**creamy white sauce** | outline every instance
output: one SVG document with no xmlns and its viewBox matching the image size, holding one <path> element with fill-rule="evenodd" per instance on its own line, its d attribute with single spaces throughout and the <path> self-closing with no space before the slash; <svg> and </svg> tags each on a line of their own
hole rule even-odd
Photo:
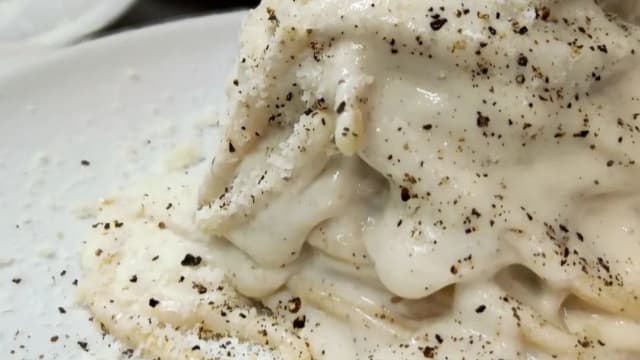
<svg viewBox="0 0 640 360">
<path fill-rule="evenodd" d="M 81 297 L 107 329 L 151 358 L 206 358 L 213 353 L 231 358 L 251 358 L 249 353 L 270 348 L 283 359 L 630 359 L 640 357 L 640 307 L 639 176 L 640 97 L 639 28 L 609 14 L 591 0 L 551 1 L 365 1 L 347 0 L 297 1 L 269 0 L 250 13 L 244 27 L 238 64 L 228 87 L 229 125 L 196 202 L 198 177 L 155 179 L 130 200 L 118 198 L 104 205 L 85 260 L 91 278 Z M 257 347 L 241 353 L 224 354 L 210 335 L 235 337 Z M 633 8 L 633 2 L 608 1 L 607 9 Z M 104 228 L 116 218 L 126 226 Z"/>
</svg>

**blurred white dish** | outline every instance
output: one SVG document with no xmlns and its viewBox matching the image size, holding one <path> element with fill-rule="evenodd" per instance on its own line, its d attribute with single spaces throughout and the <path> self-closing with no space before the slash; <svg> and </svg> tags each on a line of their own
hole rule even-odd
<svg viewBox="0 0 640 360">
<path fill-rule="evenodd" d="M 185 143 L 198 143 L 204 151 L 215 138 L 216 130 L 211 128 L 204 137 L 202 128 L 213 121 L 205 121 L 223 101 L 223 85 L 237 51 L 237 36 L 243 12 L 182 21 L 122 34 L 66 49 L 35 65 L 0 76 L 0 132 L 3 136 L 0 150 L 0 268 L 0 359 L 36 359 L 42 353 L 45 359 L 77 359 L 84 355 L 91 359 L 115 359 L 121 350 L 104 340 L 94 325 L 88 321 L 89 313 L 74 305 L 74 279 L 80 279 L 79 258 L 90 220 L 81 223 L 77 217 L 87 205 L 150 167 L 162 166 L 171 150 Z M 84 160 L 90 161 L 90 166 L 80 164 Z"/>
<path fill-rule="evenodd" d="M 50 54 L 58 47 L 74 43 L 86 36 L 104 27 L 115 20 L 134 4 L 135 0 L 110 0 L 106 1 L 84 0 L 0 0 L 0 73 L 6 73 L 35 62 Z"/>
<path fill-rule="evenodd" d="M 103 27 L 125 12 L 136 0 L 110 0 L 106 1 L 84 0 L 0 0 L 0 44 L 35 44 L 47 46 L 55 46 L 69 44 Z"/>
</svg>

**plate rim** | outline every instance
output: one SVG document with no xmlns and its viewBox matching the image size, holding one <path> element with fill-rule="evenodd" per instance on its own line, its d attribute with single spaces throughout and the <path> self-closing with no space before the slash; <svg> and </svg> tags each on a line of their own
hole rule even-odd
<svg viewBox="0 0 640 360">
<path fill-rule="evenodd" d="M 137 0 L 109 0 L 101 2 L 91 2 L 84 6 L 84 11 L 68 21 L 59 21 L 65 19 L 58 19 L 58 22 L 49 27 L 45 27 L 34 33 L 19 37 L 14 40 L 0 41 L 0 48 L 6 46 L 22 46 L 26 47 L 33 46 L 52 48 L 71 44 L 76 42 L 109 24 L 115 21 L 133 7 Z M 17 22 L 14 18 L 9 24 Z"/>
<path fill-rule="evenodd" d="M 47 46 L 61 46 L 73 43 L 79 41 L 82 37 L 87 36 L 109 24 L 115 21 L 133 7 L 137 0 L 110 0 L 103 2 L 96 2 L 94 7 L 84 14 L 78 17 L 71 22 L 66 24 L 62 24 L 53 28 L 26 39 L 28 43 Z"/>
<path fill-rule="evenodd" d="M 188 31 L 195 31 L 200 28 L 205 28 L 214 26 L 223 28 L 234 23 L 242 22 L 249 10 L 235 10 L 227 12 L 175 20 L 111 34 L 104 37 L 88 41 L 72 46 L 55 50 L 45 56 L 6 72 L 0 72 L 0 89 L 27 76 L 32 76 L 36 73 L 46 71 L 50 67 L 55 67 L 59 62 L 72 61 L 74 57 L 107 52 L 115 48 L 131 43 L 139 42 L 145 38 L 154 38 L 166 34 L 170 34 Z"/>
</svg>

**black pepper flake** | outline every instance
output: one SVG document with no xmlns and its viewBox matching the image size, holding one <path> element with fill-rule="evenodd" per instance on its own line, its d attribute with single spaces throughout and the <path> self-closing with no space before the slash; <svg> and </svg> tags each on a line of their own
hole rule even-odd
<svg viewBox="0 0 640 360">
<path fill-rule="evenodd" d="M 547 21 L 549 18 L 551 14 L 551 10 L 548 7 L 544 6 L 540 9 L 536 8 L 536 18 L 540 17 L 543 21 Z"/>
<path fill-rule="evenodd" d="M 526 67 L 528 64 L 528 59 L 524 54 L 520 54 L 518 58 L 517 62 L 519 66 Z"/>
<path fill-rule="evenodd" d="M 83 341 L 77 341 L 77 343 L 80 347 L 80 348 L 86 352 L 89 352 L 88 343 Z"/>
<path fill-rule="evenodd" d="M 234 146 L 230 141 L 229 144 L 228 148 L 230 153 L 234 153 L 236 150 Z"/>
<path fill-rule="evenodd" d="M 597 45 L 598 50 L 606 54 L 607 52 L 608 54 L 608 50 L 606 45 L 604 44 L 600 44 L 602 45 Z"/>
<path fill-rule="evenodd" d="M 589 130 L 583 130 L 579 132 L 573 134 L 573 137 L 578 138 L 584 138 L 588 136 L 590 132 Z"/>
<path fill-rule="evenodd" d="M 495 36 L 497 33 L 496 29 L 491 26 L 490 27 L 489 25 L 488 30 L 490 33 L 490 34 Z"/>
<path fill-rule="evenodd" d="M 598 344 L 601 346 L 605 346 L 606 344 L 601 340 L 597 340 Z"/>
<path fill-rule="evenodd" d="M 441 18 L 431 21 L 430 25 L 432 29 L 432 30 L 437 31 L 441 29 L 448 21 L 446 18 Z"/>
<path fill-rule="evenodd" d="M 291 101 L 293 97 L 293 96 L 292 92 L 289 92 L 286 96 L 286 100 L 289 101 Z"/>
<path fill-rule="evenodd" d="M 306 316 L 304 315 L 302 315 L 293 320 L 293 322 L 292 324 L 294 329 L 301 329 L 305 327 L 306 321 Z"/>
<path fill-rule="evenodd" d="M 421 127 L 425 130 L 429 131 L 430 130 L 433 128 L 432 124 L 426 124 Z"/>
<path fill-rule="evenodd" d="M 610 269 L 608 264 L 605 262 L 603 258 L 599 257 L 598 260 L 598 265 L 599 265 L 607 272 L 611 272 L 611 269 Z"/>
<path fill-rule="evenodd" d="M 158 304 L 159 306 L 160 301 L 154 298 L 150 298 L 148 304 L 150 307 L 155 308 Z"/>
<path fill-rule="evenodd" d="M 520 323 L 521 319 L 520 314 L 519 316 L 518 309 L 515 307 L 513 307 L 511 308 L 513 317 Z M 504 301 L 508 301 L 509 300 L 505 297 Z"/>
<path fill-rule="evenodd" d="M 579 345 L 583 347 L 583 348 L 587 348 L 591 346 L 591 341 L 587 340 L 589 339 L 583 338 L 585 339 L 580 339 L 577 341 Z"/>
<path fill-rule="evenodd" d="M 483 128 L 488 126 L 490 121 L 490 118 L 486 116 L 484 116 L 481 112 L 477 112 L 477 118 L 476 122 L 478 127 Z"/>
<path fill-rule="evenodd" d="M 524 84 L 526 79 L 525 80 L 525 76 L 522 74 L 518 74 L 516 77 L 516 83 L 520 84 Z"/>
<path fill-rule="evenodd" d="M 201 264 L 202 260 L 203 259 L 199 256 L 195 256 L 191 254 L 186 254 L 181 263 L 182 266 L 197 266 Z"/>
<path fill-rule="evenodd" d="M 444 341 L 441 335 L 439 334 L 435 334 L 436 341 L 440 344 L 442 344 Z"/>
<path fill-rule="evenodd" d="M 267 11 L 268 16 L 268 20 L 273 23 L 276 27 L 279 26 L 280 23 L 278 18 L 277 18 L 275 10 L 273 8 L 267 7 L 266 11 Z"/>
<path fill-rule="evenodd" d="M 302 305 L 302 302 L 300 298 L 299 297 L 295 297 L 295 298 L 290 299 L 287 304 L 287 308 L 289 312 L 293 313 L 297 313 L 300 309 Z"/>
<path fill-rule="evenodd" d="M 526 35 L 524 34 L 528 33 L 528 28 L 525 26 L 523 26 L 517 30 L 517 33 L 521 35 Z"/>
<path fill-rule="evenodd" d="M 196 290 L 200 295 L 207 293 L 208 289 L 204 286 L 201 284 L 194 282 L 192 284 L 192 288 Z"/>
<path fill-rule="evenodd" d="M 429 346 L 425 346 L 425 347 L 423 350 L 423 354 L 425 358 L 434 358 L 436 353 L 436 348 Z"/>
<path fill-rule="evenodd" d="M 482 305 L 478 306 L 475 310 L 475 312 L 479 314 L 484 312 L 486 310 L 486 306 L 485 305 Z"/>
<path fill-rule="evenodd" d="M 90 162 L 87 160 L 81 160 L 81 165 L 84 166 L 90 166 Z"/>
<path fill-rule="evenodd" d="M 344 112 L 346 105 L 345 101 L 342 101 L 338 106 L 336 109 L 336 113 L 338 114 L 342 114 Z"/>
<path fill-rule="evenodd" d="M 58 307 L 58 310 L 60 314 L 65 314 L 67 313 L 66 309 L 65 309 L 62 307 Z"/>
<path fill-rule="evenodd" d="M 406 202 L 410 200 L 411 196 L 409 189 L 405 187 L 402 187 L 401 192 L 401 200 L 404 202 Z"/>
<path fill-rule="evenodd" d="M 198 345 L 194 345 L 191 349 L 192 351 L 196 351 L 200 350 L 200 346 Z"/>
<path fill-rule="evenodd" d="M 20 284 L 22 281 L 22 279 L 20 278 L 13 278 L 11 281 L 16 284 Z"/>
<path fill-rule="evenodd" d="M 166 228 L 166 224 L 165 223 L 161 221 L 161 222 L 158 223 L 158 228 L 160 229 L 164 229 Z"/>
<path fill-rule="evenodd" d="M 576 235 L 581 242 L 585 241 L 584 240 L 584 236 L 579 232 L 577 232 Z"/>
<path fill-rule="evenodd" d="M 59 336 L 55 335 L 50 338 L 50 342 L 54 343 L 58 341 L 59 340 Z"/>
<path fill-rule="evenodd" d="M 458 272 L 458 268 L 454 265 L 453 264 L 450 268 L 450 270 L 451 274 L 456 275 Z"/>
<path fill-rule="evenodd" d="M 137 275 L 132 275 L 129 279 L 129 280 L 131 283 L 135 283 L 139 280 L 138 279 Z"/>
<path fill-rule="evenodd" d="M 607 166 L 608 167 L 612 167 L 614 165 L 614 161 L 613 160 L 609 160 L 609 162 L 608 160 L 606 164 Z"/>
</svg>

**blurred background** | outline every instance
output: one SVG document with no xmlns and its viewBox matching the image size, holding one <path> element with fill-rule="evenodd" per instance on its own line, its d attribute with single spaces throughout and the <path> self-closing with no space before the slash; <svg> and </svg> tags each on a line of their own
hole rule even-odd
<svg viewBox="0 0 640 360">
<path fill-rule="evenodd" d="M 137 0 L 132 6 L 123 16 L 114 23 L 105 29 L 102 33 L 107 33 L 129 28 L 143 26 L 175 19 L 209 14 L 237 9 L 250 8 L 257 6 L 260 0 L 170 0 Z"/>
<path fill-rule="evenodd" d="M 37 60 L 61 49 L 98 38 L 117 33 L 175 20 L 256 7 L 260 0 L 0 0 L 0 75 Z"/>
</svg>

